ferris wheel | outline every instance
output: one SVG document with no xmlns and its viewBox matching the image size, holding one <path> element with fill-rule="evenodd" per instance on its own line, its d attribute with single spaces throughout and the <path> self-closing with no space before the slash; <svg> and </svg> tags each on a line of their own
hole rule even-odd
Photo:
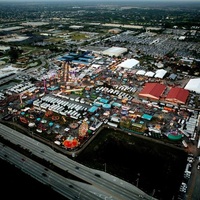
<svg viewBox="0 0 200 200">
<path fill-rule="evenodd" d="M 84 122 L 80 125 L 79 130 L 79 137 L 84 137 L 86 134 L 88 130 L 88 123 L 86 121 L 82 121 Z"/>
</svg>

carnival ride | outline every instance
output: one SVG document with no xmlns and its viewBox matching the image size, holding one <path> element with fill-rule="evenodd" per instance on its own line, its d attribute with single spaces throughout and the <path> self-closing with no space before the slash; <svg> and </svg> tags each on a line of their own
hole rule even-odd
<svg viewBox="0 0 200 200">
<path fill-rule="evenodd" d="M 79 142 L 76 137 L 74 137 L 70 135 L 63 141 L 63 144 L 66 149 L 67 148 L 73 149 L 74 148 L 78 146 L 79 146 Z"/>
<path fill-rule="evenodd" d="M 182 139 L 183 135 L 184 136 L 181 131 L 177 130 L 173 130 L 169 131 L 169 132 L 165 134 L 168 138 L 168 139 L 173 140 L 173 141 Z"/>
<path fill-rule="evenodd" d="M 78 127 L 78 123 L 73 123 L 75 122 L 71 123 L 70 123 L 69 127 L 73 129 L 76 129 Z"/>
<path fill-rule="evenodd" d="M 43 82 L 44 86 L 43 84 L 44 90 L 45 94 L 47 91 L 46 79 L 44 78 L 43 77 Z"/>
<path fill-rule="evenodd" d="M 79 139 L 83 139 L 86 135 L 88 130 L 88 123 L 85 121 L 83 121 L 79 128 L 78 132 L 79 138 Z"/>
<path fill-rule="evenodd" d="M 48 109 L 45 113 L 45 117 L 51 117 L 53 115 L 53 111 L 49 110 Z"/>
<path fill-rule="evenodd" d="M 22 123 L 24 124 L 28 124 L 29 122 L 27 118 L 22 116 L 19 117 L 19 118 Z"/>
<path fill-rule="evenodd" d="M 60 118 L 60 116 L 54 115 L 51 117 L 52 121 L 58 121 Z"/>
</svg>

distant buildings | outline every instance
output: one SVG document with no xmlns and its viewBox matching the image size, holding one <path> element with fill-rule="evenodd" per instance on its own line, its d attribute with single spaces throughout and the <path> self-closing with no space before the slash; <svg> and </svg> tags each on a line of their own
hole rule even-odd
<svg viewBox="0 0 200 200">
<path fill-rule="evenodd" d="M 121 32 L 122 30 L 118 28 L 112 28 L 114 29 L 109 29 L 108 32 L 110 33 L 117 34 Z"/>
<path fill-rule="evenodd" d="M 72 25 L 68 27 L 71 29 L 80 29 L 84 28 L 84 26 Z"/>
<path fill-rule="evenodd" d="M 112 56 L 118 57 L 122 55 L 127 52 L 127 48 L 117 47 L 112 47 L 108 49 L 103 51 L 102 54 L 105 55 L 112 57 L 114 57 Z"/>
<path fill-rule="evenodd" d="M 40 21 L 36 22 L 32 22 L 28 21 L 30 22 L 24 22 L 20 24 L 23 26 L 29 26 L 34 27 L 46 25 L 50 24 L 47 22 L 38 22 Z"/>
<path fill-rule="evenodd" d="M 10 46 L 0 46 L 0 52 L 5 52 L 10 50 Z"/>
</svg>

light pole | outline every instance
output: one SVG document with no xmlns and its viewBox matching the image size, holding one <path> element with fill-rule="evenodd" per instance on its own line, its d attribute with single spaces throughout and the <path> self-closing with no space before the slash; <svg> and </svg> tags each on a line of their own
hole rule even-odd
<svg viewBox="0 0 200 200">
<path fill-rule="evenodd" d="M 139 176 L 136 180 L 136 187 L 138 187 L 139 181 Z"/>
<path fill-rule="evenodd" d="M 106 166 L 107 168 L 106 163 L 104 163 L 104 165 L 105 169 L 104 167 L 105 173 L 107 170 Z"/>
<path fill-rule="evenodd" d="M 136 187 L 138 187 L 140 174 L 139 172 L 137 175 L 138 176 L 136 180 Z"/>
</svg>

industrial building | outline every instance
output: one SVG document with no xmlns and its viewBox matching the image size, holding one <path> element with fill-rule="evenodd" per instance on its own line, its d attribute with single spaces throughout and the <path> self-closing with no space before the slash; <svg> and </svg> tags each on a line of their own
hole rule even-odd
<svg viewBox="0 0 200 200">
<path fill-rule="evenodd" d="M 154 100 L 159 100 L 162 95 L 164 92 L 166 88 L 166 86 L 162 84 L 158 83 L 146 83 L 144 87 L 139 94 L 140 97 L 153 99 Z"/>
<path fill-rule="evenodd" d="M 187 100 L 189 95 L 189 91 L 185 89 L 177 87 L 173 87 L 175 88 L 171 88 L 171 89 L 167 95 L 166 99 L 164 100 L 169 101 L 175 103 L 185 104 Z"/>
</svg>

